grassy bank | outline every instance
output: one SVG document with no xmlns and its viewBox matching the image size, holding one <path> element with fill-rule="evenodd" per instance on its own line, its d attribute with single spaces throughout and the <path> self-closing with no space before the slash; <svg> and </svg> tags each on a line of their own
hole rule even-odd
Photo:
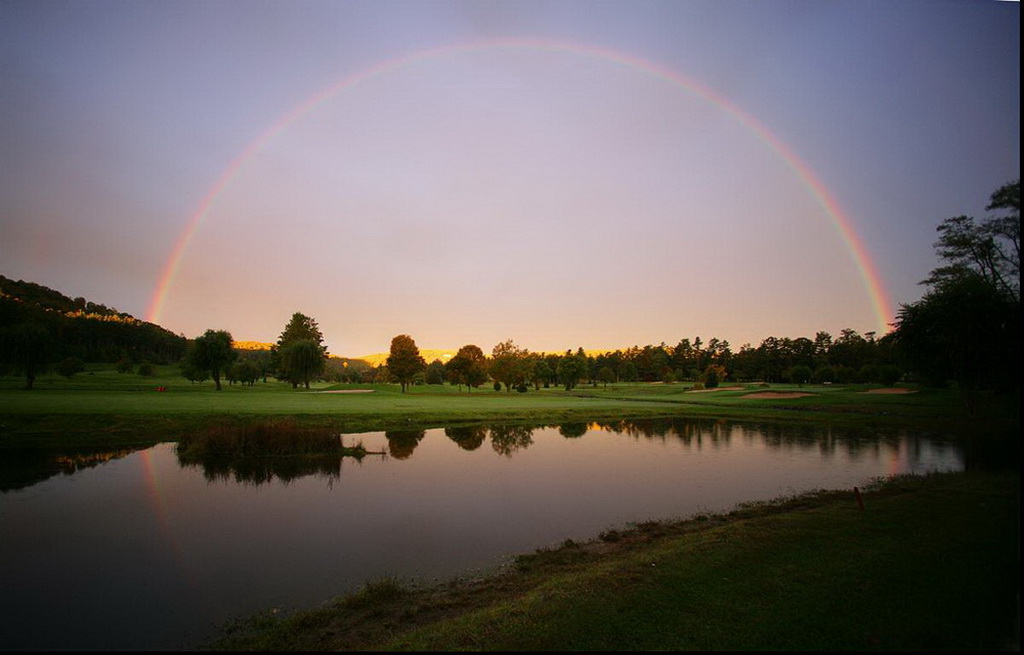
<svg viewBox="0 0 1024 655">
<path fill-rule="evenodd" d="M 69 380 L 55 375 L 40 377 L 33 392 L 22 390 L 23 380 L 0 377 L 0 449 L 88 447 L 93 448 L 145 447 L 196 430 L 214 420 L 228 419 L 240 423 L 287 416 L 307 425 L 327 427 L 341 433 L 354 433 L 416 426 L 423 428 L 463 424 L 508 423 L 548 423 L 672 416 L 687 416 L 825 423 L 835 426 L 911 426 L 919 430 L 984 434 L 1005 433 L 1012 427 L 1015 410 L 1008 397 L 994 396 L 984 398 L 988 405 L 984 421 L 968 416 L 956 391 L 917 389 L 908 394 L 879 394 L 862 385 L 845 386 L 739 385 L 710 392 L 694 392 L 688 384 L 621 384 L 581 387 L 569 392 L 556 388 L 507 393 L 486 387 L 469 392 L 447 385 L 420 385 L 402 395 L 396 385 L 315 385 L 310 391 L 272 380 L 249 387 L 227 385 L 218 393 L 210 382 L 193 384 L 178 376 L 173 366 L 159 370 L 155 377 L 120 374 L 108 368 L 96 367 Z M 758 397 L 752 394 L 767 392 L 774 395 Z"/>
<path fill-rule="evenodd" d="M 606 533 L 594 541 L 521 556 L 509 568 L 482 579 L 453 581 L 437 587 L 409 587 L 396 580 L 377 581 L 360 592 L 315 609 L 288 615 L 269 613 L 232 625 L 215 648 L 257 650 L 776 650 L 1019 650 L 1019 477 L 1014 474 L 946 474 L 893 480 L 864 494 L 864 510 L 860 510 L 851 491 L 823 492 L 682 522 L 643 524 L 630 531 Z"/>
</svg>

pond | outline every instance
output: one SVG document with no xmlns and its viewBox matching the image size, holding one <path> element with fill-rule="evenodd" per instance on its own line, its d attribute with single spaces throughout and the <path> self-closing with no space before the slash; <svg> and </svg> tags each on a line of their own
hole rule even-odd
<svg viewBox="0 0 1024 655">
<path fill-rule="evenodd" d="M 8 650 L 95 649 L 178 649 L 200 647 L 226 621 L 269 608 L 311 607 L 385 576 L 421 581 L 489 572 L 515 555 L 572 539 L 580 541 L 632 523 L 727 510 L 742 502 L 771 499 L 816 489 L 852 488 L 884 475 L 964 469 L 964 455 L 955 443 L 902 431 L 864 432 L 706 420 L 666 419 L 539 427 L 503 426 L 345 435 L 344 440 L 384 454 L 311 462 L 284 461 L 180 463 L 171 442 L 140 451 L 65 457 L 40 473 L 11 476 L 12 462 L 7 462 L 0 500 L 0 647 Z"/>
</svg>

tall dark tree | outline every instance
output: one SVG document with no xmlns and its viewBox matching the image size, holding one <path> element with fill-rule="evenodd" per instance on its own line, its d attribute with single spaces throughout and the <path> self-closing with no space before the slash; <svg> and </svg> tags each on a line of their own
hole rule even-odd
<svg viewBox="0 0 1024 655">
<path fill-rule="evenodd" d="M 409 335 L 402 334 L 395 336 L 392 340 L 389 354 L 386 365 L 391 376 L 400 383 L 402 393 L 406 392 L 407 387 L 426 366 L 426 362 L 420 354 L 419 350 L 414 341 Z"/>
<path fill-rule="evenodd" d="M 322 372 L 328 358 L 327 350 L 323 343 L 323 336 L 315 320 L 299 312 L 295 312 L 277 340 L 272 353 L 273 364 L 277 378 L 291 382 L 293 389 L 303 383 L 307 389 L 310 379 Z M 285 351 L 289 345 L 301 341 L 308 341 L 313 343 L 316 349 L 315 359 L 307 346 L 302 346 L 286 357 Z"/>
<path fill-rule="evenodd" d="M 216 390 L 221 390 L 221 375 L 237 356 L 237 352 L 232 347 L 232 337 L 229 332 L 209 329 L 201 336 L 194 340 L 186 356 L 186 362 L 185 366 L 187 370 L 208 372 L 210 376 L 214 381 Z"/>
<path fill-rule="evenodd" d="M 316 320 L 299 312 L 295 312 L 279 337 L 277 344 L 279 346 L 289 342 L 301 339 L 312 339 L 319 347 L 324 348 L 323 343 L 323 336 L 317 324 Z"/>
<path fill-rule="evenodd" d="M 969 410 L 975 411 L 975 392 L 981 389 L 1019 389 L 1019 195 L 1019 180 L 995 190 L 987 208 L 1004 212 L 977 225 L 971 217 L 960 216 L 945 220 L 939 225 L 940 238 L 935 247 L 943 263 L 924 281 L 930 288 L 918 302 L 901 305 L 893 337 L 895 347 L 912 371 L 934 384 L 941 384 L 950 379 L 957 381 Z"/>
</svg>

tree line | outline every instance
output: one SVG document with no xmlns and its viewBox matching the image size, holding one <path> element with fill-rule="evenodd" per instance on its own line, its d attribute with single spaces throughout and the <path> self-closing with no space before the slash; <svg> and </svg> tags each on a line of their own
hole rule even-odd
<svg viewBox="0 0 1024 655">
<path fill-rule="evenodd" d="M 404 393 L 411 384 L 454 384 L 471 390 L 489 382 L 497 389 L 524 391 L 557 385 L 569 390 L 584 382 L 593 385 L 617 382 L 691 382 L 711 389 L 724 382 L 857 383 L 893 384 L 904 379 L 941 387 L 952 380 L 968 395 L 980 389 L 1019 389 L 1016 364 L 1019 353 L 1019 183 L 1018 179 L 994 191 L 985 210 L 996 213 L 980 221 L 963 215 L 943 220 L 937 228 L 940 237 L 934 246 L 942 262 L 923 282 L 929 289 L 920 301 L 901 305 L 893 331 L 880 337 L 846 328 L 836 336 L 822 330 L 809 337 L 767 337 L 756 347 L 746 343 L 735 351 L 726 339 L 684 338 L 674 344 L 644 345 L 589 356 L 582 347 L 562 353 L 530 352 L 510 339 L 495 345 L 488 356 L 477 344 L 464 344 L 448 362 L 425 362 L 410 334 L 395 335 L 386 362 L 378 367 L 346 365 L 327 372 L 327 356 L 315 321 L 297 312 L 276 345 L 270 360 L 294 386 L 322 375 L 339 382 L 397 382 Z"/>
<path fill-rule="evenodd" d="M 724 382 L 865 383 L 891 384 L 904 379 L 940 386 L 952 380 L 968 395 L 982 389 L 1018 389 L 1019 338 L 1019 183 L 1019 179 L 995 190 L 986 209 L 994 214 L 980 221 L 963 215 L 943 220 L 938 227 L 939 239 L 934 245 L 942 263 L 922 283 L 929 288 L 920 301 L 901 305 L 893 331 L 880 337 L 846 328 L 836 336 L 821 330 L 812 337 L 767 337 L 756 347 L 746 343 L 736 350 L 724 339 L 681 338 L 677 343 L 639 346 L 591 355 L 581 347 L 557 353 L 530 352 L 509 339 L 493 346 L 488 355 L 476 344 L 464 344 L 448 362 L 425 361 L 410 334 L 394 336 L 386 363 L 374 367 L 362 361 L 328 356 L 317 320 L 296 311 L 269 351 L 239 351 L 228 331 L 211 329 L 191 340 L 109 308 L 66 296 L 41 286 L 0 277 L 0 372 L 25 375 L 29 389 L 35 377 L 63 355 L 60 369 L 73 370 L 76 358 L 106 362 L 119 357 L 119 371 L 143 359 L 160 363 L 180 361 L 183 376 L 195 382 L 211 378 L 218 390 L 222 380 L 251 385 L 270 376 L 308 389 L 313 380 L 366 383 L 397 382 L 404 393 L 411 384 L 453 384 L 471 391 L 487 383 L 509 392 L 557 386 L 570 390 L 581 384 L 685 381 L 712 389 Z"/>
</svg>

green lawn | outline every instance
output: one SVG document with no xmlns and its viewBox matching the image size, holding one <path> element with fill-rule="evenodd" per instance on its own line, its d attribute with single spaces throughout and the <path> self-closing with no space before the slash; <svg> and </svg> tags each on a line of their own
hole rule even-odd
<svg viewBox="0 0 1024 655">
<path fill-rule="evenodd" d="M 549 423 L 681 415 L 780 421 L 812 421 L 833 424 L 913 424 L 917 429 L 1003 431 L 1005 421 L 985 426 L 967 416 L 956 391 L 914 389 L 914 393 L 898 395 L 868 394 L 869 386 L 815 385 L 723 385 L 723 389 L 707 392 L 693 391 L 691 383 L 584 385 L 569 392 L 555 388 L 517 392 L 495 391 L 488 384 L 471 392 L 449 385 L 416 385 L 403 395 L 397 385 L 343 385 L 315 384 L 308 390 L 270 379 L 250 387 L 226 384 L 217 392 L 210 381 L 192 384 L 179 375 L 175 366 L 160 367 L 155 377 L 116 373 L 111 366 L 94 365 L 69 380 L 54 374 L 39 377 L 33 390 L 25 391 L 22 378 L 0 377 L 0 448 L 66 445 L 99 446 L 147 445 L 170 439 L 213 418 L 256 419 L 269 416 L 293 416 L 307 422 L 330 425 L 341 432 L 361 432 L 413 426 L 432 427 L 455 424 L 497 422 Z M 752 398 L 751 393 L 807 393 L 805 397 Z M 987 416 L 1009 416 L 1012 412 L 1003 407 Z"/>
</svg>

